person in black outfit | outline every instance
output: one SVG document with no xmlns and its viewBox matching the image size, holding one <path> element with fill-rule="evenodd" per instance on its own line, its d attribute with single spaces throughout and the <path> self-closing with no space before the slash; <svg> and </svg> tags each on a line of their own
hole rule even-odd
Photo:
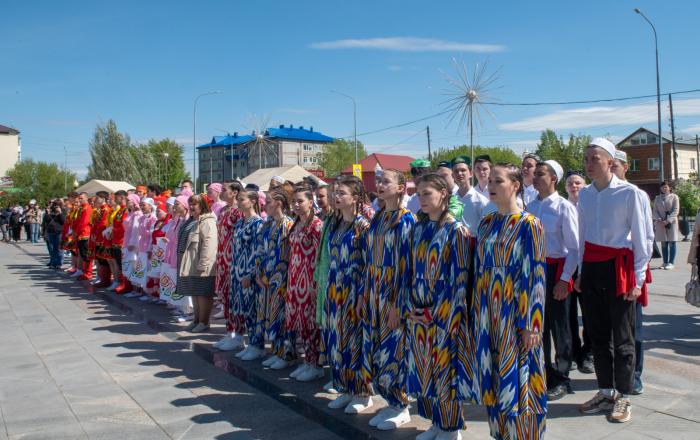
<svg viewBox="0 0 700 440">
<path fill-rule="evenodd" d="M 65 221 L 65 215 L 60 206 L 56 203 L 52 203 L 48 213 L 44 216 L 42 228 L 44 230 L 46 242 L 49 253 L 50 259 L 48 266 L 53 269 L 59 269 L 62 264 L 63 255 L 60 246 L 62 228 Z"/>
<path fill-rule="evenodd" d="M 23 219 L 22 215 L 19 211 L 19 207 L 15 207 L 12 209 L 12 213 L 9 220 L 9 225 L 12 232 L 12 241 L 16 243 L 20 241 L 20 236 L 22 227 Z"/>
</svg>

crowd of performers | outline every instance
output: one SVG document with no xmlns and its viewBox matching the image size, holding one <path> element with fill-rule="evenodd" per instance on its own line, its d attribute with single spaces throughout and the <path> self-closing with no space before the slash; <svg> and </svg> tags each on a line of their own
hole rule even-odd
<svg viewBox="0 0 700 440">
<path fill-rule="evenodd" d="M 214 300 L 222 307 L 227 333 L 214 346 L 246 362 L 264 358 L 261 364 L 277 371 L 295 367 L 289 376 L 306 383 L 323 377 L 327 365 L 333 381 L 325 386 L 337 395 L 327 406 L 353 415 L 371 409 L 378 394 L 388 404 L 368 422 L 379 430 L 393 430 L 410 421 L 409 402 L 414 402 L 418 414 L 433 423 L 418 439 L 458 439 L 466 426 L 462 405 L 469 402 L 486 406 L 491 434 L 496 439 L 543 439 L 548 402 L 570 393 L 569 372 L 574 364 L 583 372 L 596 374 L 599 392 L 579 409 L 586 413 L 605 413 L 611 422 L 627 422 L 631 416 L 630 394 L 641 393 L 640 343 L 635 348 L 635 333 L 641 322 L 641 305 L 646 305 L 653 237 L 648 196 L 624 179 L 627 158 L 604 138 L 595 138 L 585 151 L 585 172 L 591 181 L 587 186 L 582 172 L 565 172 L 557 162 L 527 155 L 520 166 L 491 163 L 489 157 L 478 157 L 473 168 L 469 157 L 459 157 L 432 170 L 428 161 L 418 160 L 411 165 L 417 193 L 408 197 L 406 175 L 391 168 L 376 172 L 376 199 L 370 203 L 359 178 L 343 175 L 327 186 L 290 182 L 275 176 L 266 192 L 240 182 L 208 185 L 207 194 L 194 194 L 188 181 L 173 198 L 150 187 L 131 192 L 99 193 L 90 201 L 86 194 L 76 195 L 63 230 L 63 248 L 72 251 L 74 276 L 90 281 L 95 260 L 98 274 L 94 286 L 166 305 L 194 318 L 186 329 L 195 333 L 208 331 Z M 561 197 L 556 189 L 564 180 L 569 198 Z M 578 322 L 578 304 L 582 309 L 583 343 Z"/>
</svg>

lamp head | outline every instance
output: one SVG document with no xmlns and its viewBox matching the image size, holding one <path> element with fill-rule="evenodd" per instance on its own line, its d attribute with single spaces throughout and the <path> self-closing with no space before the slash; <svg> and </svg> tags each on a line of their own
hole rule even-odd
<svg viewBox="0 0 700 440">
<path fill-rule="evenodd" d="M 639 8 L 635 8 L 634 11 L 639 14 L 641 14 L 641 10 Z"/>
</svg>

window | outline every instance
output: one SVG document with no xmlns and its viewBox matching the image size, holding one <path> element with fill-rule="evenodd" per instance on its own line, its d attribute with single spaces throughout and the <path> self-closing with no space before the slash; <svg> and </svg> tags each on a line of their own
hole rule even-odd
<svg viewBox="0 0 700 440">
<path fill-rule="evenodd" d="M 690 158 L 690 168 L 691 170 L 695 170 L 696 168 L 696 163 L 695 158 Z"/>
<path fill-rule="evenodd" d="M 629 171 L 635 172 L 633 171 L 639 171 L 640 165 L 640 160 L 638 159 L 632 159 L 630 162 L 630 166 Z"/>
<path fill-rule="evenodd" d="M 647 167 L 649 171 L 658 171 L 660 170 L 659 163 L 659 158 L 648 158 L 647 163 Z"/>
<path fill-rule="evenodd" d="M 309 158 L 305 156 L 303 158 L 303 163 L 308 163 L 308 160 Z"/>
</svg>

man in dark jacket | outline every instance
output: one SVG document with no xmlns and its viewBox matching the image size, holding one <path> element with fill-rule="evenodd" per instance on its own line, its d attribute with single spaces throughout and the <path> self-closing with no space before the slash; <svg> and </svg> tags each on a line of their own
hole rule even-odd
<svg viewBox="0 0 700 440">
<path fill-rule="evenodd" d="M 46 242 L 49 253 L 50 259 L 48 266 L 53 269 L 57 269 L 61 268 L 63 255 L 60 246 L 62 228 L 65 221 L 65 215 L 60 207 L 57 203 L 52 202 L 48 213 L 44 216 L 42 228 L 45 234 Z"/>
</svg>

